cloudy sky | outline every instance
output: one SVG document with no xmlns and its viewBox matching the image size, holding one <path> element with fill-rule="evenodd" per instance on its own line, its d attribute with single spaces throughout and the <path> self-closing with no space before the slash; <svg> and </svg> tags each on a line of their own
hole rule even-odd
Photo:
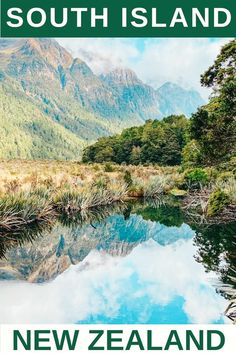
<svg viewBox="0 0 236 353">
<path fill-rule="evenodd" d="M 204 267 L 195 261 L 196 248 L 193 244 L 192 238 L 194 233 L 189 226 L 184 224 L 180 227 L 167 227 L 158 223 L 143 220 L 141 216 L 133 216 L 127 222 L 120 216 L 117 221 L 118 227 L 103 225 L 99 226 L 101 231 L 105 226 L 109 234 L 109 228 L 123 236 L 134 223 L 142 224 L 141 229 L 146 229 L 144 236 L 156 235 L 157 239 L 165 239 L 168 244 L 162 245 L 151 239 L 137 246 L 126 256 L 112 256 L 104 250 L 92 250 L 86 258 L 79 264 L 71 267 L 53 281 L 42 284 L 24 282 L 6 281 L 0 292 L 0 324 L 25 323 L 35 324 L 42 323 L 68 324 L 77 322 L 84 323 L 134 323 L 138 324 L 145 323 L 151 324 L 156 323 L 194 323 L 198 324 L 223 323 L 222 314 L 227 306 L 226 300 L 216 292 L 213 285 L 217 280 L 217 275 L 212 273 L 205 273 Z M 82 236 L 85 242 L 89 227 L 81 228 L 80 238 Z M 141 228 L 137 228 L 132 235 L 137 235 Z M 167 242 L 176 238 L 180 240 Z M 115 247 L 110 247 L 114 251 Z M 201 306 L 205 310 L 200 310 Z"/>
<path fill-rule="evenodd" d="M 122 39 L 116 38 L 77 39 L 73 39 L 58 39 L 59 43 L 68 49 L 75 56 L 79 57 L 88 63 L 95 73 L 101 73 L 118 66 L 127 66 L 134 70 L 143 81 L 156 87 L 158 87 L 167 81 L 169 81 L 180 84 L 185 88 L 191 88 L 196 89 L 201 93 L 204 98 L 208 98 L 209 90 L 201 88 L 199 80 L 200 75 L 212 64 L 222 45 L 226 43 L 229 39 L 186 38 L 150 39 L 126 38 Z"/>
</svg>

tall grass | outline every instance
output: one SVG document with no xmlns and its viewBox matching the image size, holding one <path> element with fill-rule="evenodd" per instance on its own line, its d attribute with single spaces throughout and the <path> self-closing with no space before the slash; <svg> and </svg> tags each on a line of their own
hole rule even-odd
<svg viewBox="0 0 236 353">
<path fill-rule="evenodd" d="M 232 203 L 235 204 L 236 204 L 236 178 L 231 177 L 227 180 L 219 181 L 218 180 L 214 186 L 214 188 L 222 191 L 228 195 L 229 195 L 230 198 Z"/>
<path fill-rule="evenodd" d="M 7 230 L 15 229 L 34 222 L 47 221 L 54 216 L 55 212 L 72 214 L 93 208 L 109 205 L 119 201 L 124 201 L 128 198 L 159 199 L 164 195 L 171 193 L 173 189 L 177 190 L 176 197 L 181 194 L 184 184 L 184 171 L 175 167 L 141 166 L 91 165 L 85 165 L 75 162 L 39 161 L 0 161 L 0 229 Z M 199 215 L 203 220 L 207 212 L 208 200 L 211 192 L 216 188 L 222 190 L 229 195 L 232 202 L 230 206 L 231 214 L 235 211 L 236 193 L 236 179 L 227 175 L 227 179 L 220 180 L 215 183 L 216 179 L 212 180 L 214 184 L 211 189 L 194 191 L 188 190 L 184 191 L 184 204 L 189 212 Z"/>
<path fill-rule="evenodd" d="M 93 187 L 89 190 L 76 190 L 60 191 L 58 195 L 55 197 L 54 202 L 57 210 L 61 212 L 70 213 L 79 212 L 93 208 L 110 205 L 116 202 L 121 201 L 126 196 L 127 190 L 125 186 L 121 184 L 117 184 L 113 183 L 113 185 L 111 185 L 106 189 L 102 187 L 102 188 Z"/>
<path fill-rule="evenodd" d="M 51 219 L 55 212 L 52 205 L 49 200 L 36 194 L 28 193 L 18 193 L 20 194 L 6 196 L 0 199 L 0 231 L 18 230 L 21 228 L 34 222 L 50 222 Z"/>
</svg>

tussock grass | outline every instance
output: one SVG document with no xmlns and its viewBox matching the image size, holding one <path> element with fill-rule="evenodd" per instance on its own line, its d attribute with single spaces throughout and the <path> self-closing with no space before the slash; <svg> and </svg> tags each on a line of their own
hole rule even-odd
<svg viewBox="0 0 236 353">
<path fill-rule="evenodd" d="M 15 161 L 0 161 L 0 229 L 15 229 L 29 223 L 45 221 L 54 215 L 55 211 L 58 212 L 71 214 L 98 207 L 111 205 L 116 202 L 125 201 L 129 198 L 160 199 L 162 195 L 169 194 L 175 189 L 175 195 L 184 195 L 183 203 L 187 210 L 204 218 L 207 213 L 208 202 L 210 195 L 216 188 L 222 190 L 229 196 L 232 203 L 231 215 L 235 211 L 236 193 L 236 181 L 231 172 L 222 179 L 213 178 L 211 187 L 206 187 L 206 190 L 189 190 L 184 188 L 184 180 L 185 172 L 181 168 L 173 167 L 161 167 L 153 165 L 139 166 L 100 164 L 87 165 L 71 161 Z"/>
<path fill-rule="evenodd" d="M 61 212 L 69 213 L 80 212 L 86 210 L 103 206 L 107 206 L 112 204 L 116 202 L 122 201 L 125 196 L 127 192 L 126 187 L 121 184 L 117 184 L 113 183 L 113 185 L 109 185 L 107 189 L 103 188 L 99 188 L 92 186 L 91 189 L 83 190 L 76 190 L 62 191 L 58 194 L 54 200 L 55 205 L 57 210 Z"/>
<path fill-rule="evenodd" d="M 6 196 L 0 199 L 0 230 L 2 231 L 18 230 L 23 227 L 27 225 L 31 224 L 35 222 L 49 222 L 55 213 L 52 204 L 45 198 L 38 195 L 19 193 L 20 194 Z"/>
<path fill-rule="evenodd" d="M 228 180 L 219 181 L 218 180 L 214 186 L 214 188 L 224 192 L 226 194 L 230 197 L 232 203 L 236 205 L 236 178 L 230 177 L 229 176 Z"/>
</svg>

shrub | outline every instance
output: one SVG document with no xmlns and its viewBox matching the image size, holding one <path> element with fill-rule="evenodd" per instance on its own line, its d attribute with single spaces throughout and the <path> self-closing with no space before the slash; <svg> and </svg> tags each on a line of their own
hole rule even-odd
<svg viewBox="0 0 236 353">
<path fill-rule="evenodd" d="M 94 164 L 92 167 L 94 171 L 100 171 L 100 166 L 98 164 Z"/>
<path fill-rule="evenodd" d="M 155 176 L 150 178 L 148 181 L 149 182 L 144 183 L 144 197 L 147 198 L 153 198 L 158 197 L 163 194 L 165 193 L 168 184 L 168 180 L 167 177 L 160 175 L 159 176 Z"/>
<path fill-rule="evenodd" d="M 139 198 L 144 197 L 144 193 L 143 186 L 141 185 L 135 184 L 133 184 L 129 187 L 128 192 L 128 196 L 131 197 Z"/>
<path fill-rule="evenodd" d="M 126 170 L 124 174 L 124 178 L 123 176 L 124 181 L 127 185 L 129 188 L 133 183 L 132 177 L 130 171 Z"/>
<path fill-rule="evenodd" d="M 100 177 L 99 177 L 94 181 L 95 182 L 91 185 L 97 188 L 98 189 L 106 189 L 107 187 L 107 186 L 109 179 L 105 178 L 107 177 L 102 176 Z"/>
<path fill-rule="evenodd" d="M 226 182 L 230 179 L 233 178 L 231 179 L 235 178 L 235 176 L 232 172 L 228 171 L 220 173 L 217 179 L 217 180 L 222 182 Z"/>
<path fill-rule="evenodd" d="M 229 196 L 231 202 L 235 205 L 236 205 L 236 179 L 233 177 L 228 178 L 230 179 L 226 179 L 222 181 L 217 181 L 216 185 L 217 189 L 217 190 L 221 190 L 223 192 L 227 195 Z"/>
<path fill-rule="evenodd" d="M 106 163 L 104 167 L 104 172 L 105 172 L 109 173 L 114 171 L 114 169 L 111 163 Z"/>
<path fill-rule="evenodd" d="M 38 194 L 30 193 L 22 193 L 11 195 L 6 196 L 0 200 L 0 230 L 10 231 L 13 230 L 17 230 L 35 222 L 50 222 L 55 214 L 51 202 L 46 199 Z"/>
<path fill-rule="evenodd" d="M 219 190 L 217 190 L 211 194 L 209 199 L 207 213 L 208 216 L 211 217 L 218 215 L 230 202 L 229 196 L 224 192 Z"/>
<path fill-rule="evenodd" d="M 185 178 L 184 178 L 188 188 L 191 189 L 200 189 L 201 187 L 206 185 L 209 180 L 208 174 L 207 173 L 204 169 L 200 168 L 196 168 L 191 170 L 190 170 L 185 173 Z"/>
</svg>

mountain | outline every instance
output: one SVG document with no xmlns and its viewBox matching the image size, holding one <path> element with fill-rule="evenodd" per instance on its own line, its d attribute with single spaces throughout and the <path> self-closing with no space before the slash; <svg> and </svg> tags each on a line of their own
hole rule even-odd
<svg viewBox="0 0 236 353">
<path fill-rule="evenodd" d="M 172 114 L 181 114 L 183 113 L 187 116 L 191 116 L 192 113 L 196 111 L 196 107 L 202 106 L 205 102 L 197 91 L 184 89 L 178 85 L 170 82 L 167 82 L 158 89 L 157 91 L 159 98 L 159 104 L 160 110 L 165 117 Z M 171 101 L 170 98 L 168 98 L 171 97 Z"/>
<path fill-rule="evenodd" d="M 0 258 L 0 280 L 17 280 L 41 283 L 51 281 L 66 270 L 72 265 L 76 265 L 83 262 L 86 258 L 93 250 L 97 250 L 115 257 L 125 256 L 140 244 L 151 240 L 162 246 L 172 244 L 181 239 L 186 240 L 191 239 L 194 233 L 189 226 L 183 224 L 178 227 L 168 227 L 158 222 L 152 222 L 134 214 L 127 220 L 121 215 L 116 214 L 104 219 L 101 223 L 95 222 L 95 228 L 90 224 L 83 225 L 83 227 L 66 227 L 56 223 L 51 230 L 47 230 L 32 241 L 24 243 L 19 241 L 19 244 L 9 240 L 10 245 L 3 258 Z"/>
<path fill-rule="evenodd" d="M 160 118 L 162 114 L 159 108 L 159 104 L 155 90 L 151 87 L 143 83 L 131 69 L 118 68 L 106 74 L 99 76 L 102 80 L 109 88 L 116 100 L 116 104 L 119 111 L 121 115 L 126 116 L 128 111 L 128 115 L 136 114 L 139 116 L 136 118 L 143 122 L 148 119 L 153 119 Z"/>
<path fill-rule="evenodd" d="M 126 69 L 117 69 L 101 76 L 95 75 L 86 63 L 78 58 L 75 58 L 54 40 L 50 39 L 20 39 L 16 40 L 0 39 L 0 158 L 43 158 L 74 159 L 78 158 L 84 146 L 102 136 L 106 136 L 120 131 L 126 127 L 143 124 L 147 119 L 159 119 L 167 114 L 178 113 L 190 114 L 203 102 L 198 92 L 186 91 L 177 85 L 167 84 L 156 90 L 142 82 L 133 71 Z"/>
</svg>

